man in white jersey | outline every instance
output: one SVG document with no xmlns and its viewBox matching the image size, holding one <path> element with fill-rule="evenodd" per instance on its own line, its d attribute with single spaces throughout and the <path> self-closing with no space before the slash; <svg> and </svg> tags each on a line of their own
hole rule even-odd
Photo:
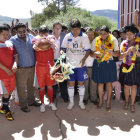
<svg viewBox="0 0 140 140">
<path fill-rule="evenodd" d="M 68 81 L 68 93 L 70 102 L 67 108 L 67 109 L 71 110 L 74 106 L 74 90 L 75 80 L 79 81 L 78 82 L 79 90 L 80 101 L 79 99 L 79 105 L 81 109 L 85 109 L 85 104 L 84 106 L 83 100 L 85 92 L 84 81 L 86 81 L 88 79 L 87 70 L 85 65 L 85 61 L 89 55 L 90 53 L 90 43 L 87 35 L 81 32 L 81 24 L 79 20 L 77 19 L 72 19 L 72 20 L 70 24 L 71 28 L 71 32 L 66 35 L 62 43 L 62 49 L 65 49 L 66 51 L 67 60 L 66 61 L 74 65 L 75 66 L 74 73 L 75 74 L 70 75 L 70 79 Z"/>
</svg>

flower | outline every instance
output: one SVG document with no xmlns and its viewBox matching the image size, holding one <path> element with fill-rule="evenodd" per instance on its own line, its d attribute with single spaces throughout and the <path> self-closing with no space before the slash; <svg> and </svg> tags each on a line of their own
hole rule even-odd
<svg viewBox="0 0 140 140">
<path fill-rule="evenodd" d="M 110 34 L 109 33 L 107 40 L 105 41 L 100 37 L 102 36 L 97 37 L 95 44 L 96 51 L 99 51 L 101 54 L 102 55 L 98 58 L 97 59 L 98 64 L 99 64 L 104 61 L 108 61 L 111 56 L 110 52 L 109 54 L 108 51 L 109 50 L 111 49 L 112 51 L 114 46 L 113 39 L 114 41 L 114 36 Z"/>
<path fill-rule="evenodd" d="M 123 43 L 123 46 L 126 46 L 126 43 Z"/>
<path fill-rule="evenodd" d="M 112 44 L 110 43 L 109 42 L 108 47 L 112 47 Z"/>
<path fill-rule="evenodd" d="M 131 72 L 134 67 L 136 58 L 136 54 L 132 52 L 130 52 L 127 56 L 123 58 L 122 72 L 126 73 Z M 129 46 L 129 42 L 127 39 L 125 44 L 124 42 L 123 45 L 121 49 L 121 52 L 126 52 L 128 50 Z M 135 42 L 133 44 L 136 48 L 137 51 L 139 47 L 138 43 L 139 44 L 140 43 L 140 39 L 137 37 L 136 36 Z M 127 65 L 130 66 L 128 70 L 126 67 Z"/>
</svg>

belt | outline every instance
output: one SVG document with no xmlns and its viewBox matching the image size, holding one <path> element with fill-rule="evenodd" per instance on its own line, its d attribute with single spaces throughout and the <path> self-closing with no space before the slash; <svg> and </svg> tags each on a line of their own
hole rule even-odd
<svg viewBox="0 0 140 140">
<path fill-rule="evenodd" d="M 33 66 L 21 67 L 23 66 L 18 66 L 18 68 L 23 68 L 24 69 L 28 68 L 32 68 L 36 66 L 34 64 Z"/>
</svg>

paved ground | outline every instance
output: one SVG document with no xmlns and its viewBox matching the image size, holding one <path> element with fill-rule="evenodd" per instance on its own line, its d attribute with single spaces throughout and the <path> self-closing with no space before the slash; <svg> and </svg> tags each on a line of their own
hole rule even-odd
<svg viewBox="0 0 140 140">
<path fill-rule="evenodd" d="M 90 103 L 86 106 L 86 110 L 81 110 L 78 106 L 78 96 L 75 96 L 75 106 L 73 110 L 69 111 L 66 108 L 67 104 L 63 102 L 63 101 L 59 96 L 57 104 L 58 108 L 58 111 L 52 111 L 46 106 L 46 113 L 40 113 L 39 108 L 31 107 L 31 113 L 25 113 L 21 112 L 18 106 L 14 104 L 14 101 L 11 102 L 11 109 L 15 112 L 14 116 L 15 120 L 11 122 L 6 120 L 4 116 L 0 114 L 0 140 L 59 140 L 63 139 L 70 140 L 101 140 L 106 139 L 110 140 L 119 138 L 122 140 L 124 139 L 129 140 L 135 137 L 139 137 L 140 127 L 140 105 L 136 104 L 136 112 L 132 114 L 129 110 L 127 111 L 122 110 L 123 102 L 117 103 L 112 99 L 112 108 L 111 112 L 107 112 L 104 105 L 102 109 L 98 110 L 97 111 L 96 106 Z"/>
</svg>

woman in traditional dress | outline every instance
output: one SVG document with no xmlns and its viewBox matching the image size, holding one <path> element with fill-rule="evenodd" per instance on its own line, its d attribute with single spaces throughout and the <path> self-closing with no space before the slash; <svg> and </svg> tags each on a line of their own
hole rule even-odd
<svg viewBox="0 0 140 140">
<path fill-rule="evenodd" d="M 129 25 L 131 26 L 126 26 L 125 29 L 126 33 L 126 37 L 127 39 L 122 42 L 120 48 L 121 48 L 120 51 L 121 51 L 120 58 L 123 58 L 123 63 L 121 69 L 119 81 L 124 84 L 125 102 L 124 109 L 127 110 L 129 106 L 129 100 L 130 90 L 131 92 L 131 97 L 130 110 L 131 112 L 135 112 L 135 106 L 134 106 L 137 90 L 137 86 L 139 83 L 139 73 L 140 69 L 138 68 L 137 67 L 136 58 L 137 56 L 140 57 L 139 46 L 140 48 L 140 38 L 137 36 L 136 35 L 138 32 L 138 30 L 135 25 Z"/>
<path fill-rule="evenodd" d="M 96 39 L 95 44 L 94 42 L 92 51 L 91 56 L 96 58 L 94 61 L 93 65 L 92 78 L 96 83 L 98 83 L 99 102 L 99 103 L 97 106 L 98 110 L 99 109 L 102 107 L 103 101 L 104 85 L 106 84 L 107 97 L 106 108 L 107 111 L 110 111 L 111 107 L 111 101 L 110 103 L 112 92 L 112 82 L 117 81 L 117 76 L 116 65 L 114 61 L 113 62 L 113 57 L 118 57 L 119 55 L 119 51 L 118 42 L 116 38 L 112 35 L 109 32 L 109 28 L 105 26 L 102 26 L 100 30 L 100 34 Z"/>
</svg>

